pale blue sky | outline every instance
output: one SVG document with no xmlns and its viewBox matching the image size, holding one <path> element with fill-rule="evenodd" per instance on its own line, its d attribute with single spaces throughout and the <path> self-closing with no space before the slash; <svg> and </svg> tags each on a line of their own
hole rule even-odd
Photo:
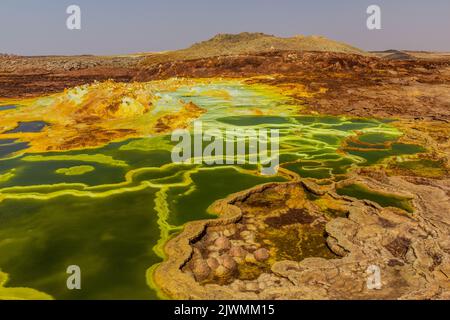
<svg viewBox="0 0 450 320">
<path fill-rule="evenodd" d="M 55 54 L 116 54 L 184 48 L 195 42 L 207 39 L 218 33 L 261 32 L 283 36 L 302 34 L 308 35 L 315 34 L 346 42 L 367 50 L 404 49 L 450 51 L 450 0 L 312 0 L 308 1 L 292 0 L 127 0 L 0 0 L 0 52 L 28 55 Z M 382 31 L 369 31 L 366 27 L 366 8 L 371 4 L 379 4 L 382 9 Z M 66 9 L 69 4 L 78 4 L 82 10 L 82 31 L 68 31 L 65 22 L 67 18 Z"/>
</svg>

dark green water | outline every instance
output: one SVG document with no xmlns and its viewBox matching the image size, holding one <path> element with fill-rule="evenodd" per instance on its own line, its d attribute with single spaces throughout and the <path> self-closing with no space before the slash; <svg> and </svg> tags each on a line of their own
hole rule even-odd
<svg viewBox="0 0 450 320">
<path fill-rule="evenodd" d="M 401 197 L 394 195 L 377 192 L 370 190 L 363 186 L 358 184 L 353 184 L 337 189 L 337 193 L 340 195 L 344 195 L 352 197 L 359 199 L 364 199 L 372 201 L 377 203 L 383 207 L 396 207 L 404 210 L 410 213 L 414 212 L 413 211 L 411 203 L 409 199 Z"/>
<path fill-rule="evenodd" d="M 214 170 L 207 170 L 201 171 L 192 175 L 192 179 L 195 186 L 195 190 L 186 195 L 176 190 L 169 194 L 169 203 L 171 203 L 171 215 L 169 221 L 172 225 L 181 225 L 189 221 L 199 219 L 208 219 L 212 217 L 207 211 L 207 208 L 215 201 L 225 197 L 230 194 L 247 189 L 256 185 L 274 181 L 286 181 L 280 177 L 273 178 L 249 175 L 242 174 L 232 168 L 221 168 Z"/>
<path fill-rule="evenodd" d="M 160 260 L 151 249 L 150 245 L 159 239 L 159 231 L 156 222 L 157 216 L 153 208 L 154 188 L 141 191 L 120 194 L 98 199 L 85 197 L 64 196 L 43 201 L 35 200 L 5 200 L 0 205 L 0 253 L 0 263 L 3 271 L 10 274 L 9 286 L 25 286 L 41 290 L 61 299 L 149 299 L 156 297 L 155 293 L 146 285 L 145 274 L 147 268 Z M 82 290 L 68 290 L 65 285 L 68 274 L 64 273 L 69 265 L 77 265 L 81 267 L 82 283 Z"/>
<path fill-rule="evenodd" d="M 14 109 L 18 107 L 14 105 L 2 105 L 4 106 L 0 106 L 0 111 L 4 111 Z"/>
<path fill-rule="evenodd" d="M 40 132 L 44 127 L 48 125 L 46 122 L 40 121 L 33 121 L 29 122 L 19 122 L 18 126 L 15 128 L 11 130 L 4 132 L 5 134 L 16 133 L 27 133 Z"/>
</svg>

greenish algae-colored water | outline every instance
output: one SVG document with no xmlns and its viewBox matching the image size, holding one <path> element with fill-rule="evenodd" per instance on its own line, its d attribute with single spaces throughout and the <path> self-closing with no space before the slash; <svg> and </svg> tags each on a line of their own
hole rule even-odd
<svg viewBox="0 0 450 320">
<path fill-rule="evenodd" d="M 396 207 L 404 210 L 412 214 L 413 210 L 410 199 L 390 194 L 383 193 L 374 191 L 369 189 L 364 186 L 357 184 L 352 184 L 339 188 L 336 190 L 339 195 L 344 195 L 352 197 L 359 199 L 364 199 L 372 201 L 377 203 L 383 207 Z"/>
<path fill-rule="evenodd" d="M 140 191 L 129 192 L 102 198 L 79 197 L 67 195 L 48 200 L 6 200 L 1 204 L 0 229 L 1 249 L 0 264 L 10 275 L 11 279 L 8 285 L 14 287 L 25 286 L 38 289 L 61 299 L 105 299 L 124 298 L 137 299 L 154 298 L 155 294 L 145 283 L 145 272 L 149 265 L 159 262 L 159 258 L 149 249 L 149 244 L 156 242 L 160 238 L 156 221 L 157 215 L 152 205 L 156 190 L 148 188 Z M 66 268 L 70 265 L 79 265 L 82 272 L 82 290 L 68 290 L 65 285 L 67 277 Z"/>
<path fill-rule="evenodd" d="M 8 286 L 33 288 L 49 294 L 58 299 L 158 299 L 158 291 L 146 279 L 146 271 L 164 259 L 163 244 L 175 233 L 180 231 L 186 222 L 214 217 L 207 209 L 213 202 L 228 195 L 266 182 L 287 180 L 282 175 L 260 176 L 258 166 L 249 164 L 237 165 L 173 164 L 171 160 L 171 151 L 175 143 L 170 141 L 170 135 L 114 142 L 100 148 L 53 153 L 11 155 L 19 149 L 0 149 L 0 204 L 0 269 L 10 275 Z M 293 102 L 285 97 L 233 81 L 218 81 L 214 83 L 181 88 L 173 92 L 161 92 L 161 101 L 154 107 L 179 109 L 178 100 L 191 101 L 208 111 L 200 117 L 204 130 L 218 127 L 222 130 L 238 128 L 266 129 L 275 128 L 280 131 L 280 166 L 304 177 L 328 178 L 345 173 L 352 166 L 373 164 L 395 155 L 412 154 L 423 151 L 422 147 L 397 143 L 401 133 L 387 122 L 370 119 L 351 119 L 338 117 L 300 116 L 294 112 Z M 82 274 L 82 290 L 67 290 L 66 285 L 66 268 L 70 265 L 80 265 Z M 367 150 L 342 147 L 345 140 L 358 135 L 365 148 L 368 143 L 378 146 Z M 225 90 L 231 99 L 207 95 L 210 90 Z M 91 168 L 72 175 L 61 174 L 65 170 L 83 166 Z M 254 115 L 251 110 L 258 108 L 264 115 Z"/>
</svg>

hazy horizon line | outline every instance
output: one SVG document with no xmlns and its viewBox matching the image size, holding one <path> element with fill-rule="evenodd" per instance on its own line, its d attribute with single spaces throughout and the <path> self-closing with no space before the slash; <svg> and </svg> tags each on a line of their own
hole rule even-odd
<svg viewBox="0 0 450 320">
<path fill-rule="evenodd" d="M 442 51 L 430 49 L 431 50 L 416 49 L 406 49 L 392 48 L 371 50 L 365 49 L 344 41 L 336 40 L 320 34 L 311 34 L 307 35 L 298 33 L 290 36 L 281 36 L 274 34 L 263 32 L 257 32 L 241 31 L 243 32 L 231 33 L 218 33 L 211 37 L 200 41 L 194 42 L 189 46 L 176 49 L 171 49 L 156 51 L 155 50 L 141 51 L 120 52 L 114 53 L 75 53 L 59 54 L 55 53 L 41 54 L 23 54 L 12 52 L 0 52 L 0 55 L 8 55 L 24 57 L 56 57 L 87 56 L 108 57 L 138 55 L 144 55 L 161 53 L 181 50 L 189 48 L 193 45 L 201 42 L 210 40 L 219 35 L 238 35 L 243 33 L 258 34 L 262 34 L 279 38 L 286 39 L 293 38 L 297 36 L 310 37 L 322 37 L 332 41 L 348 45 L 369 53 L 378 53 L 389 51 L 414 52 L 421 53 L 419 52 L 428 53 L 450 53 L 450 51 Z M 310 52 L 315 50 L 297 50 L 302 51 Z M 323 52 L 327 52 L 325 49 Z"/>
</svg>

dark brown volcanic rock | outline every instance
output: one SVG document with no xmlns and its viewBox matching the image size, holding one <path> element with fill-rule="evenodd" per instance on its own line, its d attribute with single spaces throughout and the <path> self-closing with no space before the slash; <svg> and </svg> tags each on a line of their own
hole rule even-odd
<svg viewBox="0 0 450 320">
<path fill-rule="evenodd" d="M 8 98 L 31 97 L 59 92 L 67 88 L 90 83 L 97 81 L 104 81 L 110 79 L 118 81 L 128 82 L 132 80 L 137 71 L 137 65 L 141 58 L 132 56 L 120 57 L 76 56 L 43 56 L 29 57 L 10 55 L 0 55 L 0 98 Z"/>
<path fill-rule="evenodd" d="M 292 96 L 300 103 L 308 106 L 303 112 L 318 112 L 323 114 L 383 117 L 397 117 L 415 119 L 450 121 L 450 59 L 446 60 L 391 60 L 370 56 L 330 52 L 273 51 L 255 54 L 230 56 L 223 56 L 183 61 L 174 61 L 147 66 L 140 69 L 134 80 L 145 81 L 175 77 L 247 77 L 265 75 L 273 75 L 270 79 L 246 80 L 278 86 L 294 83 L 301 84 L 310 92 L 319 92 L 322 88 L 326 90 L 312 97 Z"/>
<path fill-rule="evenodd" d="M 174 77 L 209 77 L 220 76 L 239 77 L 266 74 L 294 74 L 300 72 L 320 70 L 332 70 L 336 71 L 347 70 L 352 70 L 355 68 L 367 69 L 383 63 L 379 58 L 353 54 L 326 52 L 277 51 L 250 54 L 215 56 L 215 57 L 185 60 L 177 60 L 161 63 L 156 63 L 148 65 L 142 65 L 140 70 L 135 79 L 139 81 L 144 81 Z"/>
</svg>

